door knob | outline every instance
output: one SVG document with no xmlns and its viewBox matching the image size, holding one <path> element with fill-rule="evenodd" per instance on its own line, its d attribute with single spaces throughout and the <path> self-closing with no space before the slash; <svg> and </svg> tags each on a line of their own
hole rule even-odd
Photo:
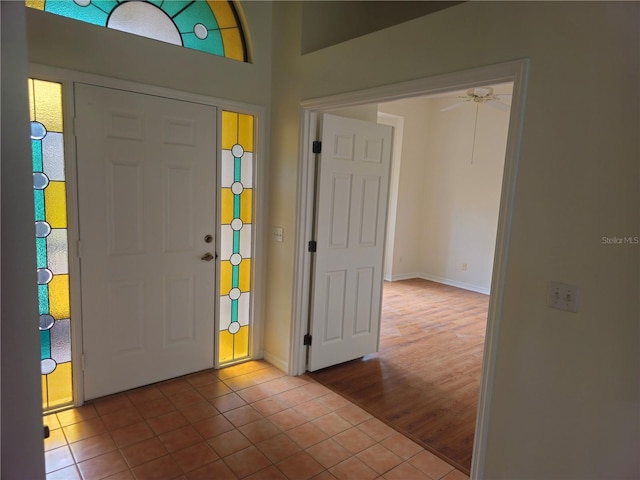
<svg viewBox="0 0 640 480">
<path fill-rule="evenodd" d="M 215 258 L 213 254 L 209 252 L 208 252 L 202 256 L 201 259 L 201 260 L 206 261 L 211 261 Z"/>
</svg>

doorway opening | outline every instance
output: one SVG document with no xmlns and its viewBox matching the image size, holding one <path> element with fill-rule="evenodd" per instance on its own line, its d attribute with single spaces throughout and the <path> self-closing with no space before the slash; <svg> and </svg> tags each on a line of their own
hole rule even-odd
<svg viewBox="0 0 640 480">
<path fill-rule="evenodd" d="M 512 88 L 511 83 L 432 96 L 411 98 L 364 107 L 363 114 L 377 106 L 379 121 L 396 127 L 393 158 L 388 206 L 382 310 L 378 351 L 354 361 L 312 372 L 314 378 L 354 402 L 463 471 L 469 472 L 470 467 L 493 261 Z M 468 91 L 486 94 L 473 102 Z"/>
<path fill-rule="evenodd" d="M 513 93 L 500 198 L 495 253 L 491 278 L 491 286 L 483 360 L 471 470 L 472 476 L 482 468 L 484 459 L 484 449 L 491 394 L 495 351 L 495 343 L 499 330 L 501 312 L 504 272 L 508 255 L 507 249 L 517 165 L 528 63 L 525 59 L 481 68 L 347 94 L 304 102 L 302 106 L 303 137 L 300 168 L 301 172 L 298 219 L 297 280 L 294 293 L 295 322 L 292 334 L 292 360 L 290 374 L 300 374 L 306 370 L 305 357 L 306 348 L 303 341 L 306 326 L 308 307 L 311 301 L 309 290 L 311 261 L 304 247 L 313 232 L 311 223 L 313 203 L 313 171 L 309 167 L 310 152 L 319 113 L 339 109 L 411 98 L 504 83 L 513 82 Z"/>
</svg>

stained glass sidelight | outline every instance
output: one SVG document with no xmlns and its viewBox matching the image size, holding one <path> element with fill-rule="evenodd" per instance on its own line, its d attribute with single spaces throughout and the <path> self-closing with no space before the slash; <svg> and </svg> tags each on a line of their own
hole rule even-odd
<svg viewBox="0 0 640 480">
<path fill-rule="evenodd" d="M 64 170 L 62 87 L 60 83 L 29 79 L 29 95 L 32 151 L 37 273 L 43 402 L 43 409 L 50 410 L 73 402 L 72 381 L 70 313 L 67 232 L 66 186 Z"/>
<path fill-rule="evenodd" d="M 250 308 L 251 280 L 253 193 L 253 160 L 254 116 L 227 111 L 223 111 L 221 132 L 222 137 L 221 190 L 221 240 L 219 361 L 221 365 L 249 357 Z"/>
<path fill-rule="evenodd" d="M 115 0 L 26 0 L 26 5 L 32 8 L 71 18 L 92 24 L 126 32 L 212 54 L 245 62 L 249 62 L 245 37 L 241 24 L 235 2 L 223 0 L 143 0 L 137 1 Z"/>
</svg>

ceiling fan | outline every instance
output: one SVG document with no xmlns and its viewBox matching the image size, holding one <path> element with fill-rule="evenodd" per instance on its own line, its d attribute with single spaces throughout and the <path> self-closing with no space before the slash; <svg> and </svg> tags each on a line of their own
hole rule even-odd
<svg viewBox="0 0 640 480">
<path fill-rule="evenodd" d="M 459 96 L 462 100 L 446 107 L 440 110 L 442 112 L 452 110 L 461 106 L 469 102 L 473 102 L 477 104 L 485 104 L 500 110 L 503 111 L 510 111 L 510 105 L 500 101 L 502 97 L 509 97 L 512 95 L 502 94 L 494 94 L 494 91 L 492 87 L 475 87 L 467 90 L 466 95 Z"/>
</svg>

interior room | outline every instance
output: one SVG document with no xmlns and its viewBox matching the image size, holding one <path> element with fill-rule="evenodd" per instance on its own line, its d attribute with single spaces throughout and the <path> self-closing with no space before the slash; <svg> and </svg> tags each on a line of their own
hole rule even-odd
<svg viewBox="0 0 640 480">
<path fill-rule="evenodd" d="M 48 362 L 43 361 L 37 320 L 39 308 L 34 237 L 34 174 L 28 124 L 37 113 L 29 108 L 29 77 L 59 83 L 63 89 L 67 157 L 84 148 L 84 122 L 72 129 L 74 112 L 100 107 L 112 113 L 136 110 L 132 102 L 112 106 L 96 93 L 106 89 L 198 104 L 201 112 L 214 111 L 219 125 L 191 136 L 187 113 L 157 114 L 172 119 L 163 133 L 182 147 L 200 138 L 220 138 L 216 158 L 251 158 L 254 177 L 234 179 L 232 185 L 205 188 L 230 191 L 214 198 L 227 206 L 242 197 L 251 214 L 214 232 L 198 231 L 197 240 L 207 242 L 205 233 L 227 238 L 250 225 L 251 250 L 213 238 L 211 249 L 198 243 L 191 260 L 223 285 L 228 272 L 238 273 L 236 259 L 251 256 L 250 291 L 236 282 L 207 306 L 230 315 L 213 344 L 216 366 L 228 352 L 228 371 L 238 375 L 242 360 L 288 385 L 317 393 L 317 388 L 295 382 L 308 382 L 306 354 L 323 346 L 316 334 L 310 347 L 304 345 L 311 302 L 309 290 L 313 225 L 309 167 L 319 111 L 404 100 L 417 92 L 433 94 L 514 83 L 506 143 L 501 194 L 489 229 L 497 233 L 494 261 L 462 241 L 473 234 L 485 250 L 492 242 L 469 217 L 452 226 L 434 210 L 432 225 L 401 220 L 401 214 L 415 206 L 410 193 L 443 194 L 440 182 L 427 189 L 416 187 L 430 172 L 404 172 L 415 187 L 397 190 L 394 244 L 387 273 L 392 280 L 414 275 L 491 293 L 470 477 L 475 479 L 638 478 L 640 435 L 640 322 L 639 178 L 640 4 L 636 2 L 442 2 L 376 2 L 246 1 L 237 3 L 235 19 L 246 31 L 243 54 L 235 59 L 127 33 L 43 11 L 43 2 L 1 2 L 2 61 L 2 411 L 2 478 L 45 478 L 42 413 Z M 69 216 L 70 322 L 74 345 L 82 345 L 82 307 L 92 296 L 76 278 L 87 247 L 78 243 L 76 214 Z M 463 171 L 480 165 L 485 136 L 477 128 L 474 142 L 456 140 L 450 148 L 459 150 Z M 185 310 L 157 310 L 170 319 L 167 338 L 178 343 L 195 336 L 188 325 L 176 321 Z M 189 303 L 191 280 L 176 273 L 163 298 Z M 134 231 L 125 229 L 123 237 L 109 237 L 111 251 L 130 254 L 136 247 Z M 180 227 L 161 231 L 175 252 L 191 241 Z M 76 347 L 74 362 L 74 397 L 83 399 L 82 353 Z M 449 257 L 439 250 L 450 243 L 426 235 L 435 228 L 462 240 Z M 117 117 L 130 127 L 107 131 L 135 137 L 137 117 L 126 114 Z M 189 190 L 183 166 L 176 166 L 168 186 Z M 179 35 L 190 45 L 209 36 L 197 25 Z M 120 302 L 104 302 L 109 309 L 137 305 L 125 287 Z M 144 364 L 136 360 L 127 368 L 106 370 L 115 381 Z M 466 202 L 480 207 L 472 189 L 475 170 L 463 187 Z M 76 209 L 75 171 L 70 169 L 67 202 Z M 150 335 L 123 336 L 119 346 L 137 348 L 136 339 L 152 340 Z M 241 380 L 208 376 L 207 383 L 241 386 Z M 173 225 L 184 225 L 193 218 L 171 210 Z M 115 172 L 134 172 L 133 160 L 122 160 Z M 132 216 L 139 211 L 113 201 L 119 212 Z M 391 156 L 387 140 L 375 142 L 382 155 Z M 256 127 L 247 144 L 239 125 Z M 468 104 L 439 114 L 462 115 Z M 232 143 L 223 128 L 236 124 Z M 220 181 L 234 177 L 219 165 Z M 223 111 L 235 115 L 236 123 L 224 121 Z M 455 99 L 434 99 L 443 108 Z M 82 96 L 82 85 L 98 96 Z M 412 245 L 403 243 L 411 236 L 421 239 Z M 88 351 L 85 368 L 94 368 Z M 234 350 L 240 331 L 244 343 Z M 404 136 L 411 127 L 405 117 Z M 440 251 L 436 259 L 424 253 Z"/>
</svg>

